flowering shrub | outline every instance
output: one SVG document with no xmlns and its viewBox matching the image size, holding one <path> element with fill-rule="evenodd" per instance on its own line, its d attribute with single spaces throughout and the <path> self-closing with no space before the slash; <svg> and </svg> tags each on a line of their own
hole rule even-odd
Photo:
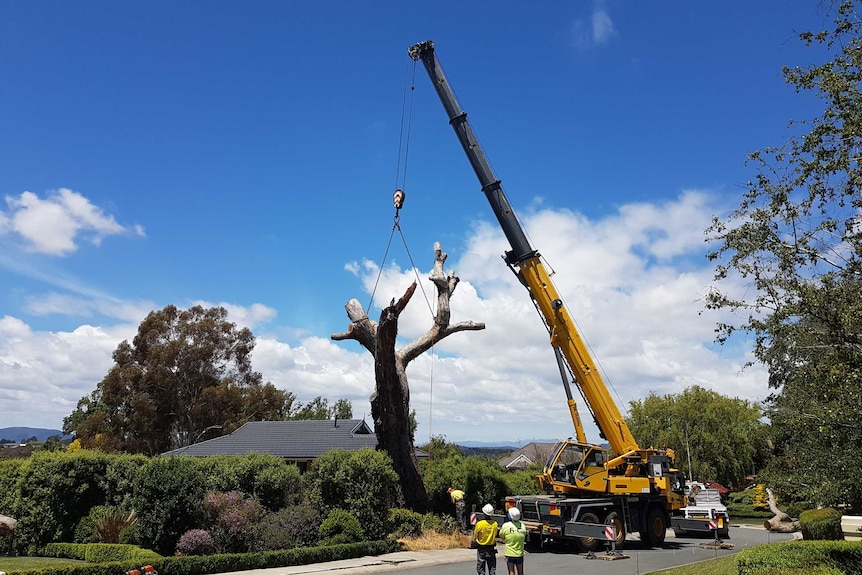
<svg viewBox="0 0 862 575">
<path fill-rule="evenodd" d="M 204 504 L 209 520 L 210 529 L 217 550 L 222 553 L 248 552 L 250 545 L 250 525 L 256 523 L 262 515 L 262 508 L 259 502 L 246 496 L 240 492 L 236 491 L 225 493 L 211 491 L 206 494 Z"/>
<path fill-rule="evenodd" d="M 253 546 L 254 550 L 273 550 L 288 549 L 298 547 L 311 547 L 316 545 L 318 540 L 318 532 L 323 518 L 316 509 L 307 505 L 301 505 L 265 515 L 258 525 L 256 536 Z"/>
<path fill-rule="evenodd" d="M 212 537 L 208 531 L 199 529 L 192 529 L 183 534 L 180 538 L 176 547 L 176 551 L 178 555 L 208 555 L 214 553 L 216 548 Z"/>
</svg>

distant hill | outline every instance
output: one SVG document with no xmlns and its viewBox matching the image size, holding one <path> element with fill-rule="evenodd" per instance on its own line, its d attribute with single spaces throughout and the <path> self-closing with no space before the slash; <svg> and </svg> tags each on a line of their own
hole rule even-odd
<svg viewBox="0 0 862 575">
<path fill-rule="evenodd" d="M 464 441 L 457 444 L 464 456 L 478 456 L 496 460 L 501 458 L 526 445 L 532 442 L 547 443 L 554 443 L 554 440 L 535 439 L 533 440 L 522 440 L 516 441 L 494 442 Z"/>
<path fill-rule="evenodd" d="M 555 443 L 559 438 L 555 439 L 536 439 L 489 442 L 473 441 L 468 441 L 456 442 L 460 447 L 479 448 L 507 448 L 512 451 L 533 442 L 540 443 Z"/>
<path fill-rule="evenodd" d="M 36 441 L 44 441 L 53 436 L 58 436 L 62 437 L 62 431 L 57 429 L 34 428 L 26 427 L 9 427 L 5 428 L 0 428 L 0 441 L 5 440 L 17 443 L 21 443 L 36 437 Z"/>
</svg>

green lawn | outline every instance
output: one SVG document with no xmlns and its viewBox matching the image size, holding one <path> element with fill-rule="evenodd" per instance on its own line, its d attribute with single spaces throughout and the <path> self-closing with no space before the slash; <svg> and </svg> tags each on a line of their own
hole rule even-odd
<svg viewBox="0 0 862 575">
<path fill-rule="evenodd" d="M 16 571 L 61 567 L 69 564 L 84 563 L 83 561 L 48 557 L 12 557 L 0 555 L 0 570 L 8 573 Z"/>
<path fill-rule="evenodd" d="M 718 558 L 678 567 L 652 572 L 653 573 L 664 575 L 738 575 L 736 555 L 730 555 L 724 557 Z"/>
</svg>

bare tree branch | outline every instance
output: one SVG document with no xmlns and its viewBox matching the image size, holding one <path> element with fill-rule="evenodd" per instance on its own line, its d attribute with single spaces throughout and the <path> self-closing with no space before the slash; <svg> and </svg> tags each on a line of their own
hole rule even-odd
<svg viewBox="0 0 862 575">
<path fill-rule="evenodd" d="M 398 319 L 415 292 L 417 284 L 412 283 L 398 300 L 392 299 L 389 305 L 381 311 L 379 323 L 371 321 L 357 299 L 352 299 L 344 306 L 351 321 L 346 332 L 331 335 L 332 340 L 356 340 L 375 357 L 375 390 L 371 397 L 372 415 L 378 440 L 378 448 L 387 452 L 393 460 L 393 465 L 400 478 L 398 493 L 394 494 L 396 501 L 416 511 L 424 512 L 427 508 L 427 494 L 417 465 L 409 419 L 409 388 L 406 372 L 406 365 L 445 337 L 457 332 L 484 329 L 484 323 L 466 321 L 451 326 L 450 299 L 460 279 L 453 272 L 445 273 L 444 266 L 447 255 L 435 242 L 435 263 L 429 278 L 437 289 L 437 309 L 433 325 L 425 334 L 396 351 L 395 346 L 398 330 Z"/>
</svg>

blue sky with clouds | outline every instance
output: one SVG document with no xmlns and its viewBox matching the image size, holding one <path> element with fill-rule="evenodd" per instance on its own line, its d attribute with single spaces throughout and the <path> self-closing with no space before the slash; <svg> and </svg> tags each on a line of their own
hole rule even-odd
<svg viewBox="0 0 862 575">
<path fill-rule="evenodd" d="M 713 217 L 734 208 L 751 173 L 745 154 L 788 138 L 787 121 L 817 116 L 817 103 L 784 85 L 780 66 L 816 63 L 817 51 L 801 47 L 795 34 L 826 23 L 818 4 L 786 1 L 700 3 L 566 2 L 351 2 L 95 1 L 5 2 L 0 10 L 0 415 L 0 426 L 56 427 L 107 372 L 116 344 L 131 337 L 148 311 L 169 305 L 223 305 L 258 337 L 253 363 L 265 379 L 307 401 L 317 396 L 351 399 L 357 418 L 368 412 L 374 377 L 371 357 L 354 342 L 331 342 L 330 335 L 348 328 L 343 305 L 353 297 L 368 305 L 393 225 L 392 191 L 403 182 L 408 197 L 399 219 L 409 252 L 395 239 L 375 293 L 381 303 L 400 296 L 415 276 L 426 278 L 433 264 L 433 243 L 439 240 L 461 282 L 452 301 L 453 320 L 485 321 L 487 330 L 453 335 L 408 369 L 420 427 L 417 440 L 440 434 L 454 441 L 553 438 L 572 434 L 561 384 L 541 320 L 499 256 L 508 249 L 424 71 L 406 56 L 409 45 L 429 39 L 532 241 L 556 272 L 554 279 L 603 368 L 621 409 L 650 393 L 677 393 L 694 384 L 755 401 L 768 394 L 762 369 L 742 370 L 751 346 L 743 338 L 722 349 L 711 342 L 717 314 L 701 313 L 703 296 L 713 284 L 703 231 Z M 420 336 L 430 326 L 430 312 L 419 291 L 400 325 L 404 341 Z M 408 141 L 402 127 L 405 91 L 410 129 Z"/>
</svg>

